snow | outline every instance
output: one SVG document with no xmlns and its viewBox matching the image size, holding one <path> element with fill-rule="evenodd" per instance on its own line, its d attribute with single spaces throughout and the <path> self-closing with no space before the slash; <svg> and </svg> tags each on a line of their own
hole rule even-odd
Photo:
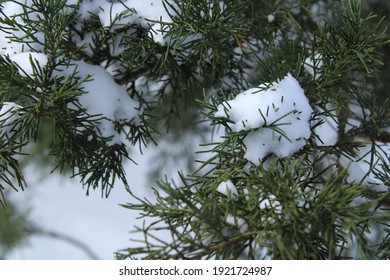
<svg viewBox="0 0 390 280">
<path fill-rule="evenodd" d="M 150 30 L 149 35 L 155 42 L 165 46 L 166 42 L 164 37 L 167 27 L 162 23 L 170 23 L 172 20 L 165 8 L 162 0 L 152 0 L 146 1 L 130 0 L 114 3 L 105 2 L 101 4 L 101 8 L 98 14 L 101 23 L 105 27 L 115 28 L 125 24 L 138 24 Z"/>
<path fill-rule="evenodd" d="M 267 14 L 267 19 L 268 23 L 272 23 L 275 19 L 275 15 L 273 14 L 269 14 L 268 16 Z"/>
<path fill-rule="evenodd" d="M 103 137 L 111 138 L 109 145 L 121 143 L 120 135 L 115 129 L 114 121 L 122 120 L 131 121 L 136 125 L 140 124 L 142 111 L 138 102 L 130 98 L 125 87 L 116 84 L 111 74 L 100 65 L 90 65 L 82 61 L 71 61 L 75 65 L 65 69 L 56 69 L 53 74 L 58 76 L 65 75 L 70 75 L 77 69 L 77 78 L 83 78 L 90 76 L 91 80 L 83 84 L 83 89 L 86 93 L 79 97 L 80 104 L 85 107 L 90 115 L 100 115 L 104 118 L 97 123 L 97 129 Z M 124 14 L 114 25 L 127 23 L 130 17 L 133 21 L 147 27 L 149 26 L 148 20 L 170 19 L 160 1 L 126 1 L 114 4 L 107 1 L 86 1 L 81 1 L 78 11 L 81 21 L 90 19 L 92 14 L 98 15 L 104 26 L 111 25 L 117 14 Z M 37 32 L 32 35 L 39 41 L 27 43 L 31 36 L 16 28 L 11 34 L 0 32 L 0 55 L 7 56 L 17 67 L 20 75 L 36 79 L 40 76 L 42 69 L 48 64 L 48 58 L 43 49 L 44 36 L 42 32 Z M 24 12 L 21 3 L 31 6 L 31 1 L 4 2 L 2 12 L 22 25 L 26 24 L 20 15 Z M 91 54 L 91 49 L 94 45 L 92 33 L 88 33 L 74 42 L 79 46 L 86 44 L 86 52 Z M 110 46 L 111 52 L 115 55 L 120 55 L 125 49 L 122 45 Z M 28 17 L 35 21 L 39 15 L 35 12 L 29 12 Z M 26 39 L 21 42 L 16 42 L 12 36 Z M 76 5 L 78 1 L 68 1 L 67 5 Z M 135 8 L 138 12 L 127 8 Z M 160 43 L 164 43 L 160 37 Z"/>
<path fill-rule="evenodd" d="M 71 179 L 55 173 L 47 177 L 47 171 L 34 164 L 30 164 L 24 172 L 28 187 L 22 192 L 8 192 L 14 204 L 21 206 L 22 210 L 28 211 L 29 220 L 35 225 L 46 230 L 63 234 L 71 237 L 88 246 L 101 259 L 107 260 L 114 259 L 114 252 L 135 245 L 130 239 L 143 239 L 143 233 L 133 233 L 134 227 L 138 226 L 142 228 L 143 219 L 138 219 L 139 212 L 123 208 L 120 205 L 130 202 L 136 203 L 121 185 L 117 184 L 108 198 L 102 199 L 99 191 L 91 192 L 89 196 L 85 196 L 85 191 L 77 178 Z M 23 244 L 6 257 L 10 259 L 41 260 L 66 260 L 70 259 L 77 260 L 89 259 L 88 255 L 77 247 L 69 243 L 60 240 L 37 235 L 33 235 Z M 138 196 L 153 199 L 153 192 L 148 188 L 139 186 L 147 186 L 146 167 L 153 155 L 145 150 L 146 154 L 134 153 L 133 158 L 139 165 L 128 162 L 125 165 L 128 181 L 131 182 L 132 192 Z M 170 233 L 163 231 L 159 231 L 159 239 L 170 240 Z"/>
<path fill-rule="evenodd" d="M 76 27 L 81 30 L 83 23 L 89 21 L 93 15 L 97 16 L 104 27 L 110 28 L 112 31 L 126 24 L 132 24 L 139 25 L 149 30 L 149 36 L 157 43 L 164 45 L 168 42 L 165 36 L 169 28 L 168 24 L 172 22 L 170 15 L 173 11 L 166 11 L 162 0 L 152 0 L 146 1 L 130 0 L 117 2 L 107 1 L 92 1 L 84 0 L 79 5 L 77 11 L 80 16 Z M 12 35 L 0 30 L 0 55 L 12 55 L 30 51 L 43 52 L 45 38 L 43 32 L 35 32 L 34 34 L 28 34 L 17 28 L 13 28 Z M 15 20 L 19 24 L 24 25 L 26 24 L 20 15 L 23 14 L 23 8 L 19 3 L 26 4 L 27 7 L 32 5 L 32 0 L 26 1 L 17 1 L 13 2 L 9 1 L 3 3 L 2 11 L 4 15 Z M 80 46 L 85 43 L 94 45 L 92 39 L 94 34 L 90 33 L 86 33 L 83 38 L 75 39 L 76 45 Z M 118 55 L 126 49 L 119 45 L 112 48 L 110 43 L 111 50 L 113 55 Z M 28 18 L 32 20 L 37 20 L 39 15 L 38 13 L 29 11 Z M 72 0 L 67 2 L 67 6 L 76 6 L 78 1 Z M 26 38 L 20 42 L 15 42 L 15 38 Z M 68 13 L 73 10 L 69 8 L 66 12 Z M 37 38 L 39 42 L 32 42 Z M 34 35 L 34 40 L 30 37 Z M 86 50 L 90 53 L 90 48 Z M 118 40 L 114 42 L 122 42 Z"/>
<path fill-rule="evenodd" d="M 238 196 L 238 192 L 236 186 L 229 180 L 222 182 L 218 185 L 217 190 L 220 193 L 224 195 L 229 196 L 235 197 Z"/>
<path fill-rule="evenodd" d="M 84 33 L 83 39 L 79 40 L 75 40 L 75 44 L 79 47 L 83 49 L 83 52 L 90 56 L 94 55 L 93 54 L 93 49 L 97 48 L 96 47 L 94 40 L 96 39 L 96 35 L 92 33 L 86 33 L 85 35 Z"/>
<path fill-rule="evenodd" d="M 241 233 L 243 233 L 247 231 L 248 229 L 248 225 L 244 219 L 239 217 L 236 217 L 230 214 L 228 214 L 226 218 L 226 223 L 228 223 L 230 225 L 238 227 Z"/>
<path fill-rule="evenodd" d="M 297 80 L 289 74 L 286 77 L 269 85 L 264 84 L 247 90 L 237 95 L 235 99 L 220 104 L 214 116 L 227 119 L 233 123 L 230 128 L 234 132 L 244 131 L 246 135 L 243 141 L 245 148 L 245 159 L 259 165 L 267 155 L 286 157 L 300 150 L 310 136 L 310 117 L 313 111 Z M 114 200 L 104 201 L 97 199 L 85 198 L 81 193 L 81 186 L 73 180 L 65 184 L 60 179 L 51 177 L 48 181 L 35 178 L 36 187 L 45 181 L 45 185 L 40 188 L 30 188 L 24 193 L 35 210 L 34 215 L 35 220 L 49 228 L 73 234 L 97 249 L 100 256 L 104 258 L 111 258 L 113 251 L 128 246 L 128 230 L 133 227 L 129 222 L 129 210 L 125 211 L 116 204 L 125 202 L 129 198 L 123 190 L 116 193 Z M 142 111 L 138 102 L 129 97 L 125 87 L 117 84 L 112 76 L 113 70 L 106 69 L 102 66 L 89 64 L 83 61 L 72 61 L 73 65 L 67 69 L 56 69 L 55 75 L 70 75 L 76 71 L 76 77 L 83 78 L 90 76 L 90 80 L 84 83 L 82 90 L 86 92 L 79 97 L 80 102 L 90 115 L 101 115 L 103 119 L 96 121 L 96 128 L 103 137 L 110 138 L 109 145 L 122 143 L 120 135 L 115 129 L 114 121 L 121 120 L 131 121 L 136 125 L 140 124 Z M 147 29 L 151 39 L 163 46 L 167 44 L 169 39 L 166 35 L 172 21 L 170 13 L 166 11 L 162 0 L 153 0 L 97 1 L 83 0 L 78 8 L 79 23 L 90 20 L 92 15 L 96 15 L 103 26 L 113 31 L 127 24 L 137 24 Z M 18 28 L 9 33 L 0 30 L 0 55 L 7 56 L 17 67 L 20 75 L 36 79 L 48 62 L 48 58 L 43 49 L 44 35 L 39 32 L 33 34 L 39 42 L 27 43 L 32 37 Z M 375 167 L 377 171 L 381 171 L 381 159 L 389 161 L 390 145 L 379 142 L 381 158 L 371 153 L 372 145 L 365 139 L 361 140 L 366 144 L 360 149 L 358 157 L 351 159 L 341 156 L 340 163 L 349 170 L 348 182 L 377 185 L 382 183 L 371 170 L 372 163 L 377 163 Z M 337 119 L 320 108 L 315 108 L 320 114 L 320 118 L 324 123 L 314 129 L 319 139 L 315 138 L 315 143 L 319 146 L 334 146 L 338 141 Z M 32 253 L 21 254 L 23 258 L 73 258 L 72 252 L 62 246 L 57 250 L 34 239 L 31 243 L 43 245 Z M 15 111 L 21 107 L 13 102 L 4 102 L 0 110 L 0 119 L 3 123 L 0 133 L 10 138 L 14 129 L 11 124 L 16 118 Z M 315 80 L 321 77 L 323 62 L 321 54 L 316 53 L 305 59 L 304 68 Z M 30 0 L 3 3 L 2 12 L 20 24 L 25 24 L 20 15 L 23 11 L 21 3 L 32 4 Z M 148 93 L 157 91 L 165 87 L 164 78 L 157 81 L 152 81 L 142 77 L 136 81 L 136 87 L 145 88 Z M 227 180 L 218 184 L 217 191 L 221 194 L 234 197 L 238 195 L 237 189 L 232 181 Z M 281 205 L 272 194 L 259 202 L 261 208 L 273 208 L 276 213 L 281 213 Z M 91 55 L 95 33 L 86 33 L 75 42 L 78 46 L 87 45 L 86 52 Z M 228 215 L 225 223 L 236 226 L 244 233 L 248 227 L 244 219 Z M 125 49 L 119 37 L 109 44 L 111 55 L 120 56 Z M 146 179 L 145 170 L 134 170 L 134 166 L 128 180 L 134 182 L 136 176 Z M 348 128 L 358 127 L 361 122 L 355 119 L 349 119 Z M 320 13 L 321 5 L 312 5 L 312 13 Z M 40 174 L 33 165 L 28 176 Z M 267 19 L 268 23 L 274 22 L 275 14 L 268 14 Z M 29 19 L 36 19 L 38 13 L 29 13 Z M 327 103 L 326 111 L 333 112 L 333 106 Z M 188 40 L 201 39 L 200 34 L 186 39 Z M 76 5 L 78 0 L 67 1 L 67 5 Z M 276 30 L 274 39 L 281 40 L 280 34 Z M 239 58 L 243 49 L 237 47 L 236 51 Z M 15 42 L 15 38 L 26 38 L 21 42 Z M 176 144 L 174 150 L 181 152 Z M 134 218 L 130 217 L 131 222 L 136 223 Z M 137 184 L 142 186 L 147 184 L 143 182 Z M 363 113 L 361 118 L 368 115 Z"/>
<path fill-rule="evenodd" d="M 328 103 L 326 106 L 326 112 L 322 109 L 318 107 L 316 108 L 320 115 L 320 119 L 323 123 L 315 127 L 314 132 L 319 137 L 314 139 L 317 146 L 332 146 L 336 144 L 338 140 L 338 117 L 331 113 L 334 112 L 334 108 L 332 104 Z"/>
<path fill-rule="evenodd" d="M 149 20 L 158 21 L 161 17 L 163 21 L 171 19 L 170 18 L 164 7 L 162 0 L 137 1 L 139 0 L 128 0 L 114 3 L 106 2 L 101 3 L 100 7 L 99 16 L 101 22 L 103 26 L 108 27 L 114 24 L 117 25 L 121 25 L 131 23 L 139 24 L 147 28 Z M 134 9 L 134 12 L 128 9 Z"/>
<path fill-rule="evenodd" d="M 322 55 L 319 53 L 318 53 L 313 56 L 306 58 L 303 67 L 304 65 L 304 68 L 309 74 L 313 76 L 315 80 L 316 80 L 321 77 L 321 68 L 323 65 Z"/>
<path fill-rule="evenodd" d="M 0 55 L 12 55 L 24 52 L 33 51 L 43 51 L 44 36 L 42 32 L 37 32 L 33 34 L 27 34 L 16 26 L 12 27 L 12 32 L 8 32 L 0 31 Z M 20 25 L 23 26 L 26 24 L 20 15 L 23 14 L 23 9 L 21 5 L 16 2 L 25 3 L 27 7 L 32 5 L 32 0 L 26 1 L 8 1 L 2 4 L 3 5 L 2 12 L 4 15 L 14 20 Z M 27 17 L 32 20 L 37 20 L 39 14 L 36 12 L 30 12 Z M 5 17 L 0 13 L 1 18 Z M 32 40 L 32 36 L 34 36 L 34 40 Z M 23 40 L 19 39 L 23 38 Z"/>
<path fill-rule="evenodd" d="M 305 144 L 311 133 L 309 120 L 313 111 L 304 93 L 297 80 L 289 74 L 281 80 L 272 84 L 266 88 L 267 85 L 261 85 L 258 87 L 249 89 L 237 95 L 234 100 L 224 102 L 218 106 L 215 117 L 228 118 L 233 124 L 231 128 L 233 132 L 238 132 L 243 130 L 248 132 L 243 141 L 246 148 L 245 158 L 254 163 L 259 164 L 268 155 L 272 153 L 280 157 L 286 157 L 300 150 Z"/>
<path fill-rule="evenodd" d="M 96 65 L 90 65 L 82 61 L 72 61 L 73 65 L 65 69 L 58 68 L 52 73 L 59 76 L 70 75 L 77 69 L 77 73 L 76 77 L 83 78 L 90 76 L 91 80 L 82 84 L 84 93 L 79 98 L 81 105 L 86 109 L 89 114 L 94 116 L 101 115 L 103 119 L 96 122 L 96 126 L 101 136 L 111 138 L 108 144 L 112 145 L 121 143 L 121 138 L 119 134 L 115 129 L 114 121 L 131 121 L 134 125 L 139 125 L 141 121 L 140 115 L 142 111 L 138 102 L 130 98 L 125 87 L 117 84 L 111 74 L 105 70 L 102 66 Z M 38 38 L 39 42 L 27 43 L 32 35 L 27 35 L 22 30 L 16 29 L 10 34 L 3 32 L 0 33 L 0 55 L 7 56 L 16 66 L 20 75 L 36 79 L 40 78 L 41 72 L 48 63 L 49 60 L 43 49 L 44 36 L 42 32 L 37 32 L 33 34 L 34 38 Z M 93 13 L 98 13 L 102 20 L 106 22 L 111 14 L 127 8 L 120 3 L 112 4 L 106 1 L 102 1 L 98 3 L 90 1 L 82 1 L 79 7 L 78 11 L 81 15 L 83 20 L 90 18 Z M 20 15 L 23 11 L 22 6 L 18 3 L 25 3 L 31 6 L 31 1 L 20 1 L 18 2 L 8 2 L 4 3 L 3 10 L 4 15 L 15 19 L 15 21 L 22 25 L 26 24 Z M 78 46 L 87 45 L 86 52 L 91 54 L 91 47 L 94 47 L 93 38 L 94 34 L 86 33 L 82 39 L 81 38 L 75 42 Z M 125 49 L 118 45 L 111 50 L 114 54 L 118 55 Z M 148 4 L 158 8 L 162 5 L 160 1 L 148 1 Z M 38 13 L 29 11 L 28 17 L 33 20 L 37 19 Z M 20 38 L 27 38 L 21 42 L 15 42 L 11 35 Z M 142 11 L 147 2 L 136 5 Z M 67 5 L 75 5 L 77 1 L 68 1 Z M 138 1 L 127 1 L 126 3 L 133 5 Z M 100 6 L 108 7 L 105 10 L 98 7 Z M 145 12 L 140 16 L 145 16 L 149 12 Z M 148 11 L 154 13 L 156 10 Z M 160 2 L 159 6 L 156 2 Z"/>
<path fill-rule="evenodd" d="M 149 36 L 157 43 L 163 46 L 166 44 L 165 35 L 166 33 L 169 29 L 165 27 L 164 29 L 164 25 L 162 23 L 157 23 L 153 25 L 152 25 L 150 29 Z"/>
<path fill-rule="evenodd" d="M 262 200 L 261 200 L 259 205 L 260 209 L 274 209 L 275 213 L 281 213 L 282 209 L 282 207 L 280 203 L 276 198 L 274 195 L 270 194 Z"/>
<path fill-rule="evenodd" d="M 138 25 L 148 30 L 149 37 L 157 43 L 163 45 L 167 43 L 166 33 L 169 29 L 169 25 L 172 21 L 161 0 L 140 1 L 136 0 L 118 1 L 88 1 L 84 0 L 80 4 L 77 11 L 80 16 L 76 27 L 79 31 L 84 30 L 83 23 L 90 21 L 93 14 L 99 20 L 102 26 L 115 33 L 117 29 L 123 28 L 124 25 Z M 116 36 L 116 38 L 110 39 L 108 45 L 112 56 L 119 57 L 126 49 L 123 36 Z M 91 32 L 87 32 L 83 34 L 82 38 L 78 38 L 77 34 L 72 38 L 77 46 L 81 46 L 85 45 L 85 51 L 91 54 L 91 47 L 95 46 L 93 40 L 96 34 Z M 67 2 L 68 5 L 74 5 L 78 2 L 74 0 Z M 128 32 L 134 32 L 135 28 Z M 169 13 L 174 13 L 171 9 Z"/>
<path fill-rule="evenodd" d="M 16 54 L 9 57 L 12 62 L 18 67 L 18 71 L 20 75 L 25 77 L 28 76 L 32 78 L 39 76 L 42 72 L 43 68 L 47 65 L 48 61 L 48 59 L 46 55 L 41 53 L 31 52 L 24 52 L 22 53 Z"/>
<path fill-rule="evenodd" d="M 372 153 L 373 145 L 368 139 L 360 138 L 355 139 L 363 144 L 363 146 L 359 148 L 358 153 L 356 157 L 352 159 L 347 157 L 343 155 L 340 158 L 340 162 L 343 167 L 348 169 L 348 173 L 347 182 L 351 183 L 369 185 L 378 187 L 380 191 L 386 191 L 389 189 L 384 186 L 382 181 L 374 174 L 378 172 L 384 174 L 384 169 L 383 171 L 384 164 L 389 165 L 390 163 L 390 147 L 389 143 L 377 142 L 375 144 L 375 151 L 377 151 Z"/>
<path fill-rule="evenodd" d="M 100 120 L 96 125 L 102 137 L 112 138 L 108 143 L 112 145 L 121 143 L 120 133 L 115 130 L 115 125 L 114 121 L 119 120 L 132 121 L 132 124 L 139 125 L 141 121 L 140 115 L 142 111 L 138 102 L 130 98 L 125 87 L 117 84 L 112 76 L 101 66 L 95 65 L 91 65 L 83 61 L 72 61 L 73 66 L 58 71 L 57 75 L 71 75 L 77 70 L 76 77 L 83 79 L 89 76 L 92 78 L 82 84 L 82 90 L 86 92 L 80 96 L 79 100 L 82 106 L 87 109 L 89 115 L 101 115 L 104 119 Z"/>
<path fill-rule="evenodd" d="M 11 138 L 17 128 L 16 126 L 12 124 L 17 118 L 18 117 L 14 114 L 16 113 L 18 109 L 22 108 L 22 107 L 15 103 L 11 102 L 3 102 L 0 111 L 0 122 L 1 126 L 0 131 L 0 137 L 3 137 L 4 134 L 6 138 Z"/>
</svg>

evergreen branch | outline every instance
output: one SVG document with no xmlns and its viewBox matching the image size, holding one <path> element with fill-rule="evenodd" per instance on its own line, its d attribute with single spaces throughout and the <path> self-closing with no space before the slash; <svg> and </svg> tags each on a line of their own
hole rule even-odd
<svg viewBox="0 0 390 280">
<path fill-rule="evenodd" d="M 29 225 L 25 227 L 25 230 L 28 235 L 35 235 L 47 237 L 52 238 L 66 242 L 74 246 L 82 251 L 92 260 L 99 260 L 99 258 L 95 252 L 87 245 L 83 242 L 71 236 L 62 233 L 49 230 L 45 230 L 36 226 L 30 225 Z"/>
<path fill-rule="evenodd" d="M 363 196 L 371 200 L 373 200 L 377 201 L 379 207 L 380 206 L 382 205 L 390 207 L 390 193 L 388 192 L 379 192 L 374 190 L 368 189 L 367 189 L 363 191 Z"/>
<path fill-rule="evenodd" d="M 234 236 L 228 238 L 222 241 L 207 247 L 202 250 L 202 251 L 194 253 L 194 255 L 189 259 L 200 259 L 205 256 L 210 255 L 212 255 L 214 252 L 223 250 L 227 247 L 233 245 L 249 238 L 257 236 L 260 232 L 244 232 L 244 233 Z"/>
</svg>

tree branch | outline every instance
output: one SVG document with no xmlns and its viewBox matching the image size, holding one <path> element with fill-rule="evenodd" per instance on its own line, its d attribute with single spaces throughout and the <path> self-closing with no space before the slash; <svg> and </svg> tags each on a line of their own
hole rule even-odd
<svg viewBox="0 0 390 280">
<path fill-rule="evenodd" d="M 86 244 L 75 238 L 65 234 L 49 230 L 44 230 L 35 226 L 30 225 L 25 228 L 25 229 L 28 234 L 35 235 L 39 235 L 64 241 L 78 248 L 82 251 L 91 259 L 96 260 L 100 259 L 94 251 L 88 246 Z"/>
<path fill-rule="evenodd" d="M 225 247 L 231 244 L 238 242 L 251 236 L 256 235 L 259 233 L 257 232 L 252 231 L 248 232 L 245 232 L 241 234 L 231 237 L 213 245 L 207 247 L 200 252 L 194 255 L 191 259 L 199 259 L 203 256 L 208 255 L 212 252 L 214 252 L 224 248 Z"/>
</svg>

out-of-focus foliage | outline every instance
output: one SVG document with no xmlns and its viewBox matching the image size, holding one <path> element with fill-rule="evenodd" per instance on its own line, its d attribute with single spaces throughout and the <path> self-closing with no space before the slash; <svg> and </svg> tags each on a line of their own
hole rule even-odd
<svg viewBox="0 0 390 280">
<path fill-rule="evenodd" d="M 15 205 L 8 203 L 5 207 L 0 210 L 0 259 L 5 258 L 8 253 L 23 243 L 26 237 L 25 227 L 27 220 L 27 213 L 22 212 L 19 207 L 15 207 Z"/>
</svg>

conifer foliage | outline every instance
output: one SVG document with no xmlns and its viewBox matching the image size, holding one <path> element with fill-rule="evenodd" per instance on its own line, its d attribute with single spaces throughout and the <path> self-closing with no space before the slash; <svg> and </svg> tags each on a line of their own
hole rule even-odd
<svg viewBox="0 0 390 280">
<path fill-rule="evenodd" d="M 9 188 L 24 189 L 26 184 L 20 164 L 32 149 L 31 142 L 44 143 L 56 170 L 69 171 L 89 189 L 99 189 L 107 197 L 114 185 L 121 182 L 132 196 L 132 201 L 122 207 L 138 212 L 145 221 L 143 228 L 135 228 L 146 237 L 115 253 L 117 258 L 176 259 L 340 259 L 348 258 L 388 259 L 390 255 L 389 227 L 390 187 L 389 175 L 390 149 L 388 75 L 390 71 L 388 20 L 369 11 L 390 11 L 390 7 L 375 1 L 310 1 L 200 0 L 96 1 L 29 0 L 25 1 L 6 1 L 2 4 L 0 19 L 0 203 L 5 204 L 4 194 Z M 146 186 L 133 186 L 127 182 L 123 162 L 130 158 L 131 150 L 171 141 L 186 133 L 202 134 L 206 140 L 198 147 L 197 160 L 187 174 L 180 174 L 180 183 L 162 179 L 154 188 L 155 200 L 134 196 L 132 189 Z M 162 238 L 159 232 L 169 232 L 170 238 Z"/>
</svg>

